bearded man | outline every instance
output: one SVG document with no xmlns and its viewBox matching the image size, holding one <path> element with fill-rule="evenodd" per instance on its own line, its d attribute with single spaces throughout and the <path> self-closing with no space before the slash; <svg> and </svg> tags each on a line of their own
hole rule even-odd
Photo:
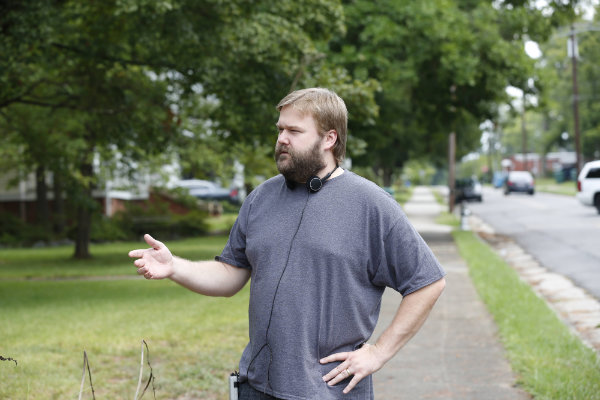
<svg viewBox="0 0 600 400">
<path fill-rule="evenodd" d="M 397 202 L 378 186 L 339 166 L 345 155 L 347 131 L 347 111 L 343 100 L 329 89 L 311 88 L 291 92 L 276 106 L 280 113 L 276 126 L 279 132 L 275 148 L 275 160 L 280 174 L 261 184 L 245 200 L 222 253 L 214 261 L 194 262 L 173 256 L 165 245 L 146 234 L 145 239 L 151 248 L 130 251 L 139 273 L 149 279 L 169 278 L 189 289 L 208 296 L 230 296 L 236 293 L 251 279 L 249 310 L 249 342 L 240 359 L 239 399 L 374 399 L 372 375 L 399 351 L 421 327 L 445 285 L 444 272 L 426 244 L 409 222 Z M 393 322 L 372 344 L 368 343 L 377 321 L 383 292 L 386 287 L 399 291 L 403 297 Z"/>
</svg>

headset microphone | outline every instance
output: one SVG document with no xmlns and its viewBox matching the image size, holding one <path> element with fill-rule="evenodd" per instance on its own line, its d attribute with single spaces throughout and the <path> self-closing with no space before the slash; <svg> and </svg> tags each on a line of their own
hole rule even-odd
<svg viewBox="0 0 600 400">
<path fill-rule="evenodd" d="M 315 175 L 310 177 L 306 182 L 306 186 L 310 193 L 314 193 L 318 192 L 322 187 L 327 179 L 336 171 L 339 166 L 337 164 L 334 169 L 324 177 L 322 179 Z M 292 191 L 296 186 L 296 182 L 286 179 L 286 186 Z"/>
</svg>

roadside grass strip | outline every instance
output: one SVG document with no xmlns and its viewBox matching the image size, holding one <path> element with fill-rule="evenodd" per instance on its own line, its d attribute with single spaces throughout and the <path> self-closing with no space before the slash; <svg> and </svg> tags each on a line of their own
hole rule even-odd
<svg viewBox="0 0 600 400">
<path fill-rule="evenodd" d="M 122 399 L 135 397 L 140 371 L 140 342 L 145 339 L 150 351 L 157 399 L 178 398 L 221 399 L 227 397 L 229 373 L 237 368 L 240 354 L 247 342 L 249 285 L 232 298 L 215 298 L 200 296 L 169 281 L 149 281 L 142 278 L 131 280 L 83 280 L 0 281 L 0 355 L 17 361 L 0 361 L 0 399 L 76 399 L 79 394 L 82 374 L 83 352 L 87 353 L 96 399 Z M 112 275 L 116 267 L 126 269 L 128 274 L 135 275 L 135 270 L 127 256 L 127 250 L 134 248 L 130 243 L 104 245 L 94 249 L 95 261 L 86 267 L 97 275 L 109 271 Z M 219 254 L 227 238 L 202 238 L 168 243 L 175 253 L 194 259 Z M 71 269 L 65 258 L 70 252 L 45 252 L 46 260 L 60 276 L 60 263 L 65 263 L 68 274 L 77 269 L 79 274 L 89 272 L 84 264 Z M 33 259 L 34 268 L 25 273 L 44 271 L 43 257 L 36 255 Z M 8 262 L 3 251 L 0 256 L 4 261 L 0 273 L 6 268 L 16 272 L 16 267 Z M 87 379 L 82 398 L 93 398 Z M 13 253 L 13 257 L 21 266 L 26 263 Z M 22 249 L 23 260 L 32 250 Z M 148 380 L 149 370 L 144 370 L 144 380 Z M 150 392 L 143 398 L 153 398 Z"/>
<path fill-rule="evenodd" d="M 454 230 L 453 235 L 461 255 L 468 264 L 471 278 L 480 296 L 493 316 L 513 370 L 518 376 L 518 383 L 537 399 L 600 399 L 600 359 L 594 351 L 583 344 L 547 305 L 544 300 L 537 296 L 530 286 L 486 244 L 471 232 Z"/>
<path fill-rule="evenodd" d="M 572 181 L 568 181 L 559 183 L 553 179 L 549 178 L 536 178 L 536 189 L 537 191 L 550 193 L 569 196 L 575 196 L 577 192 L 577 183 Z"/>
<path fill-rule="evenodd" d="M 455 216 L 455 215 L 450 213 L 446 211 L 444 211 L 440 213 L 440 215 L 435 219 L 436 223 L 444 225 L 448 225 L 456 229 L 460 227 L 460 219 Z"/>
</svg>

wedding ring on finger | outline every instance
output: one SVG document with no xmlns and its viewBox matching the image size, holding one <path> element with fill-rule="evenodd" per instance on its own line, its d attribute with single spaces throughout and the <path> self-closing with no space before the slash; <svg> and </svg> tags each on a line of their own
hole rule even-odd
<svg viewBox="0 0 600 400">
<path fill-rule="evenodd" d="M 349 369 L 348 367 L 345 371 L 347 374 L 347 376 L 350 376 L 351 374 L 349 370 Z"/>
</svg>

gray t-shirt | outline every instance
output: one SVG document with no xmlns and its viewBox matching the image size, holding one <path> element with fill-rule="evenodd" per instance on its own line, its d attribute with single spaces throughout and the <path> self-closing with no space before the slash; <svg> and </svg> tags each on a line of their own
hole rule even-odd
<svg viewBox="0 0 600 400">
<path fill-rule="evenodd" d="M 441 279 L 445 273 L 426 244 L 409 222 L 397 202 L 380 187 L 346 170 L 342 175 L 327 181 L 319 192 L 310 193 L 302 186 L 289 190 L 282 175 L 271 178 L 253 191 L 245 201 L 222 254 L 216 259 L 238 267 L 251 269 L 249 316 L 249 343 L 240 360 L 240 375 L 256 389 L 282 399 L 373 399 L 372 377 L 365 378 L 347 395 L 341 394 L 349 379 L 330 388 L 321 378 L 339 363 L 319 364 L 320 358 L 339 352 L 355 350 L 370 338 L 378 319 L 381 299 L 385 287 L 390 287 L 406 295 Z"/>
</svg>

